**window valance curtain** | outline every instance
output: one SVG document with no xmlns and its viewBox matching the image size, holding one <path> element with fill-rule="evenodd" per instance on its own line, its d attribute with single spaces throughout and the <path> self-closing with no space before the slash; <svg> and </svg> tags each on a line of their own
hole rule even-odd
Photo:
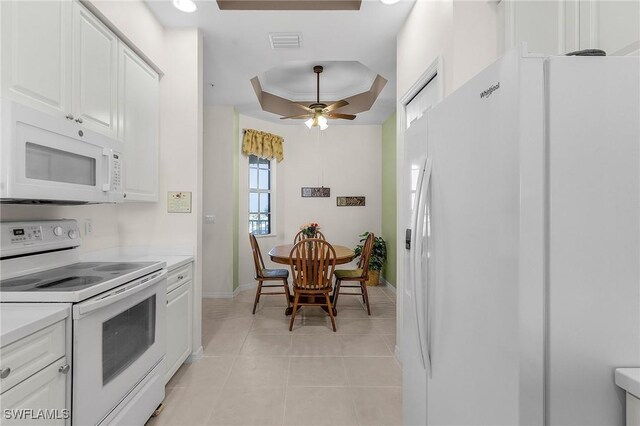
<svg viewBox="0 0 640 426">
<path fill-rule="evenodd" d="M 242 152 L 246 155 L 255 155 L 261 158 L 270 159 L 275 158 L 279 163 L 284 159 L 283 150 L 283 143 L 284 139 L 280 136 L 252 129 L 245 129 L 244 134 L 242 148 Z"/>
</svg>

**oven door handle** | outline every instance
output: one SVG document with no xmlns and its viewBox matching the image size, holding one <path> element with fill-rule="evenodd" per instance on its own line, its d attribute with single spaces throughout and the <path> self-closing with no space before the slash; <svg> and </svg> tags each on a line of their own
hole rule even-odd
<svg viewBox="0 0 640 426">
<path fill-rule="evenodd" d="M 83 303 L 78 304 L 73 307 L 73 319 L 79 319 L 88 314 L 103 307 L 129 297 L 144 290 L 145 289 L 156 284 L 167 277 L 167 270 L 163 270 L 115 289 L 103 295 L 98 296 Z"/>
</svg>

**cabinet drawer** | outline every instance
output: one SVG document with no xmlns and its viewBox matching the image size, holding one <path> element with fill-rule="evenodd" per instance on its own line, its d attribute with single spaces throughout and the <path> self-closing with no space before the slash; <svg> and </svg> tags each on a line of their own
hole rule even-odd
<svg viewBox="0 0 640 426">
<path fill-rule="evenodd" d="M 180 267 L 176 269 L 169 272 L 167 278 L 167 293 L 173 290 L 184 283 L 191 280 L 193 276 L 192 263 L 189 263 L 188 265 Z"/>
<path fill-rule="evenodd" d="M 63 320 L 4 347 L 0 349 L 0 371 L 7 371 L 4 369 L 11 369 L 6 378 L 0 378 L 0 393 L 3 393 L 19 383 L 65 355 L 65 321 Z"/>
</svg>

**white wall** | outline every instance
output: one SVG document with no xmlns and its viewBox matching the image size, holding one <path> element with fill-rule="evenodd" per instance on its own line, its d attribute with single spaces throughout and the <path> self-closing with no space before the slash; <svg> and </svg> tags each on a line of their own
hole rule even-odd
<svg viewBox="0 0 640 426">
<path fill-rule="evenodd" d="M 233 293 L 233 201 L 232 193 L 233 183 L 233 156 L 235 147 L 234 140 L 235 135 L 233 122 L 235 113 L 233 107 L 205 107 L 204 111 L 203 182 L 203 215 L 215 215 L 215 223 L 207 223 L 203 225 L 203 282 L 202 289 L 204 297 L 231 297 Z"/>
<path fill-rule="evenodd" d="M 492 1 L 428 0 L 417 0 L 397 38 L 397 94 L 400 99 L 439 55 L 442 57 L 444 76 L 444 93 L 449 94 L 496 59 L 498 50 L 498 4 Z"/>
<path fill-rule="evenodd" d="M 453 56 L 452 71 L 452 90 L 456 89 L 494 61 L 498 55 L 498 3 L 494 1 L 453 1 L 453 33 L 452 52 Z"/>
<path fill-rule="evenodd" d="M 417 0 L 397 38 L 397 98 L 402 99 L 422 75 L 439 57 L 442 61 L 443 93 L 445 97 L 498 58 L 498 20 L 499 12 L 496 2 L 485 0 L 472 1 L 448 0 Z M 398 297 L 397 322 L 397 348 L 401 348 L 402 314 L 402 290 L 405 277 L 404 264 L 404 250 L 399 250 L 397 256 L 397 293 Z M 403 165 L 404 151 L 403 130 L 398 124 L 397 143 L 398 175 L 398 199 L 402 200 L 403 188 Z M 403 246 L 404 230 L 399 228 L 397 233 L 398 237 L 398 248 Z M 399 209 L 398 218 L 404 217 Z M 398 117 L 404 116 L 399 112 Z"/>
<path fill-rule="evenodd" d="M 250 128 L 274 133 L 284 137 L 284 160 L 275 166 L 276 194 L 276 214 L 274 226 L 275 235 L 258 239 L 267 263 L 271 264 L 266 253 L 275 245 L 291 243 L 301 224 L 311 221 L 319 222 L 328 241 L 334 244 L 354 247 L 358 242 L 360 232 L 371 231 L 379 235 L 381 227 L 381 125 L 333 125 L 318 134 L 318 129 L 308 130 L 301 120 L 298 125 L 282 125 L 240 115 L 239 129 Z M 239 284 L 244 285 L 253 283 L 254 271 L 248 237 L 248 160 L 241 154 L 239 169 Z M 300 192 L 302 186 L 323 186 L 331 188 L 331 198 L 302 198 Z M 336 207 L 336 196 L 366 196 L 366 207 Z"/>
</svg>

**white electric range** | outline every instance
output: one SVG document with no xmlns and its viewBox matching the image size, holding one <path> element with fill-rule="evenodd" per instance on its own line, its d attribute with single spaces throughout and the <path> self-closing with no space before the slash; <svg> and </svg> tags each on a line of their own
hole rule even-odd
<svg viewBox="0 0 640 426">
<path fill-rule="evenodd" d="M 0 305 L 15 302 L 50 302 L 72 303 L 73 332 L 72 377 L 72 409 L 71 421 L 73 425 L 123 424 L 129 425 L 144 424 L 164 397 L 162 363 L 165 353 L 166 270 L 164 262 L 80 262 L 78 252 L 80 241 L 77 223 L 73 219 L 55 221 L 1 222 L 0 238 Z"/>
</svg>

